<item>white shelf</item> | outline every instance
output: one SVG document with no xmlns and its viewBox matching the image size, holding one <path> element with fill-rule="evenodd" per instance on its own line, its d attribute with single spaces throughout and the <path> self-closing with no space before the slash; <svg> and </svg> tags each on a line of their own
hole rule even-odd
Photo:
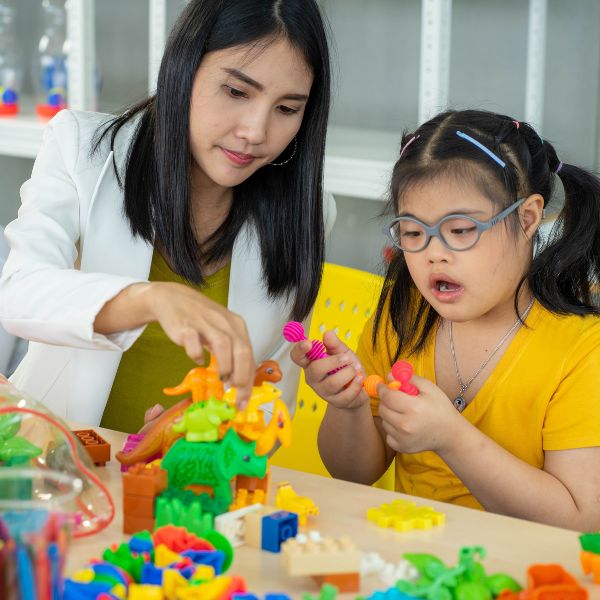
<svg viewBox="0 0 600 600">
<path fill-rule="evenodd" d="M 332 127 L 328 134 L 325 162 L 325 188 L 333 194 L 384 201 L 392 168 L 397 156 L 400 138 L 400 134 L 354 128 Z M 0 117 L 0 155 L 4 155 L 34 159 L 41 146 L 42 134 L 47 122 L 39 118 L 30 111 L 16 117 Z"/>
<path fill-rule="evenodd" d="M 25 102 L 25 108 L 22 104 L 22 114 L 14 117 L 0 117 L 0 155 L 11 156 L 25 158 L 35 158 L 41 145 L 43 131 L 46 125 L 47 121 L 40 118 L 34 114 L 32 109 L 33 103 L 29 103 Z M 26 110 L 29 104 L 30 110 Z"/>
</svg>

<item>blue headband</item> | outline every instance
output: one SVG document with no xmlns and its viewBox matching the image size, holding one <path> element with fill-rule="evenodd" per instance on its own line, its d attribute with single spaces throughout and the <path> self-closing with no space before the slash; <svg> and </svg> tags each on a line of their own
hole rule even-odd
<svg viewBox="0 0 600 600">
<path fill-rule="evenodd" d="M 504 169 L 507 164 L 502 160 L 495 154 L 489 149 L 472 137 L 462 132 L 457 130 L 456 135 L 466 140 L 474 145 L 480 149 L 496 162 Z"/>
</svg>

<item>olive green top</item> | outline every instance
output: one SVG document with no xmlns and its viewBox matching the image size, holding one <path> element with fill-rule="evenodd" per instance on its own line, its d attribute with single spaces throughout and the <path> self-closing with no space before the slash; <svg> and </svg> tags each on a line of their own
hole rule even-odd
<svg viewBox="0 0 600 600">
<path fill-rule="evenodd" d="M 101 421 L 100 426 L 133 434 L 143 426 L 145 410 L 159 403 L 167 409 L 185 396 L 165 396 L 161 389 L 178 385 L 188 371 L 198 365 L 187 356 L 184 349 L 171 341 L 158 323 L 150 323 L 129 350 L 123 354 Z M 230 263 L 206 279 L 205 285 L 199 286 L 192 284 L 177 274 L 173 272 L 159 252 L 155 250 L 152 259 L 149 281 L 174 282 L 184 284 L 198 291 L 223 306 L 227 306 L 230 276 Z"/>
</svg>

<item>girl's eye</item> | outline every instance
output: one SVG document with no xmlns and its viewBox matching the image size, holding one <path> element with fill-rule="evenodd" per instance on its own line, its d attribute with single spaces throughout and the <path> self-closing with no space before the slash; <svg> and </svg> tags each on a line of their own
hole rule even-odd
<svg viewBox="0 0 600 600">
<path fill-rule="evenodd" d="M 402 237 L 417 237 L 421 235 L 423 233 L 422 232 L 418 230 L 414 230 L 412 231 L 402 231 L 401 233 Z"/>
<path fill-rule="evenodd" d="M 467 235 L 473 233 L 476 229 L 476 227 L 464 227 L 460 228 L 453 228 L 451 231 L 452 235 Z"/>
<path fill-rule="evenodd" d="M 279 108 L 280 112 L 281 112 L 286 115 L 292 115 L 298 113 L 298 109 L 294 109 L 294 108 L 283 105 L 280 105 Z"/>
<path fill-rule="evenodd" d="M 225 87 L 229 95 L 235 98 L 245 98 L 246 96 L 245 92 L 228 85 L 227 85 L 223 87 Z"/>
</svg>

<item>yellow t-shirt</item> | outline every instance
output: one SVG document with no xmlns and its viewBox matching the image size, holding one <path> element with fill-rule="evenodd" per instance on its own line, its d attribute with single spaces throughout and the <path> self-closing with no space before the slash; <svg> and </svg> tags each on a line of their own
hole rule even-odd
<svg viewBox="0 0 600 600">
<path fill-rule="evenodd" d="M 129 350 L 123 354 L 101 421 L 101 426 L 131 433 L 139 430 L 143 424 L 145 411 L 158 403 L 167 408 L 179 401 L 182 397 L 165 396 L 161 389 L 178 385 L 188 371 L 198 365 L 187 356 L 184 349 L 171 341 L 158 323 L 150 323 Z M 173 272 L 160 253 L 155 250 L 152 259 L 149 281 L 157 281 L 182 283 L 197 290 L 223 306 L 227 306 L 230 274 L 230 263 L 206 279 L 206 286 L 195 286 L 180 276 Z"/>
<path fill-rule="evenodd" d="M 600 446 L 600 317 L 561 316 L 553 314 L 536 301 L 526 320 L 527 327 L 521 327 L 489 377 L 461 415 L 482 432 L 521 460 L 538 468 L 544 467 L 544 450 L 560 450 Z M 432 451 L 413 454 L 397 454 L 396 459 L 396 490 L 413 495 L 480 509 L 481 505 L 438 455 Z M 391 326 L 382 341 L 381 333 L 374 353 L 371 345 L 373 322 L 371 317 L 362 334 L 357 351 L 367 374 L 377 374 L 385 378 L 390 371 L 397 339 Z M 432 332 L 422 354 L 409 358 L 416 374 L 436 382 L 434 363 L 436 332 Z M 377 400 L 372 400 L 373 413 L 377 414 Z M 382 324 L 389 322 L 388 312 L 383 315 Z"/>
</svg>

